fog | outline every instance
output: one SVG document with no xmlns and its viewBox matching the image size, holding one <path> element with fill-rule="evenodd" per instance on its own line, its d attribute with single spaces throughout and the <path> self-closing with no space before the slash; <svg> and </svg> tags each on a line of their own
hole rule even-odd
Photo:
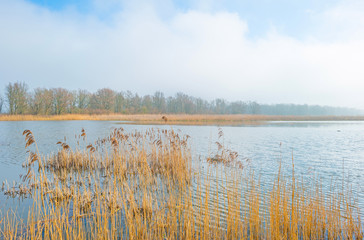
<svg viewBox="0 0 364 240">
<path fill-rule="evenodd" d="M 210 100 L 218 97 L 233 101 L 239 100 L 246 101 L 250 100 L 268 104 L 276 103 L 314 104 L 352 107 L 364 109 L 364 70 L 363 66 L 364 46 L 364 5 L 359 1 L 342 1 L 326 9 L 309 13 L 311 23 L 309 30 L 305 30 L 301 38 L 281 31 L 274 24 L 263 34 L 253 37 L 249 35 L 252 30 L 249 22 L 239 13 L 223 9 L 210 11 L 205 6 L 181 10 L 171 3 L 162 6 L 157 0 L 152 3 L 138 2 L 131 4 L 124 4 L 123 8 L 117 9 L 103 18 L 93 12 L 81 13 L 71 7 L 55 11 L 22 0 L 0 0 L 0 87 L 4 88 L 8 82 L 21 81 L 33 87 L 63 87 L 69 89 L 87 89 L 92 92 L 105 86 L 119 91 L 128 90 L 142 94 L 151 94 L 158 90 L 170 95 L 180 92 Z M 102 1 L 95 1 L 99 9 L 109 9 Z"/>
</svg>

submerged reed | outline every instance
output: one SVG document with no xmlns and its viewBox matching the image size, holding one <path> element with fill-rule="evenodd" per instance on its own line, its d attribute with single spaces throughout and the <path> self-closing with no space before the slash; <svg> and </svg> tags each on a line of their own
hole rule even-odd
<svg viewBox="0 0 364 240">
<path fill-rule="evenodd" d="M 121 128 L 113 131 L 110 135 L 91 144 L 87 142 L 86 134 L 83 129 L 77 138 L 78 144 L 74 150 L 65 142 L 59 142 L 60 150 L 56 153 L 47 157 L 42 156 L 37 149 L 35 140 L 31 131 L 25 131 L 26 147 L 29 151 L 29 157 L 24 166 L 27 172 L 22 178 L 22 186 L 28 190 L 21 194 L 17 187 L 3 186 L 5 192 L 15 189 L 11 196 L 29 196 L 33 198 L 33 205 L 29 210 L 28 218 L 25 224 L 21 224 L 14 214 L 8 212 L 1 215 L 1 237 L 7 239 L 174 239 L 363 239 L 363 233 L 360 220 L 360 213 L 351 191 L 338 188 L 335 192 L 325 193 L 318 181 L 308 187 L 295 179 L 294 167 L 292 163 L 292 178 L 285 177 L 279 169 L 274 182 L 268 190 L 261 188 L 261 183 L 248 168 L 236 167 L 237 155 L 226 148 L 221 140 L 216 159 L 207 159 L 203 169 L 193 163 L 187 136 L 172 130 L 151 129 L 144 132 L 135 131 L 128 133 Z M 219 138 L 224 137 L 221 131 Z"/>
</svg>

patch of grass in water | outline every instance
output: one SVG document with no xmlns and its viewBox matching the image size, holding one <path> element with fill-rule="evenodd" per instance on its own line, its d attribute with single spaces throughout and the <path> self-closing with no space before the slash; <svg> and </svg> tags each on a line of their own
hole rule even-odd
<svg viewBox="0 0 364 240">
<path fill-rule="evenodd" d="M 121 128 L 113 131 L 110 135 L 91 144 L 87 142 L 87 137 L 84 129 L 78 137 L 79 143 L 75 150 L 65 142 L 59 142 L 60 150 L 56 153 L 47 157 L 41 155 L 38 150 L 35 139 L 31 131 L 25 131 L 26 146 L 29 151 L 29 158 L 24 165 L 26 172 L 22 177 L 22 184 L 29 190 L 22 194 L 18 191 L 13 192 L 13 197 L 30 194 L 34 202 L 30 209 L 26 225 L 21 224 L 15 213 L 3 213 L 0 221 L 2 238 L 8 239 L 184 239 L 362 239 L 363 235 L 360 219 L 360 214 L 351 191 L 338 189 L 330 193 L 325 193 L 318 182 L 313 183 L 309 188 L 295 179 L 293 161 L 291 178 L 285 177 L 279 169 L 271 188 L 267 192 L 261 189 L 261 184 L 248 169 L 237 167 L 233 163 L 236 159 L 224 145 L 222 140 L 223 132 L 219 133 L 219 144 L 218 155 L 221 161 L 214 161 L 202 172 L 193 169 L 188 136 L 171 130 L 150 129 L 144 132 L 135 131 L 128 134 Z M 4 186 L 4 192 L 9 191 L 10 186 Z"/>
</svg>

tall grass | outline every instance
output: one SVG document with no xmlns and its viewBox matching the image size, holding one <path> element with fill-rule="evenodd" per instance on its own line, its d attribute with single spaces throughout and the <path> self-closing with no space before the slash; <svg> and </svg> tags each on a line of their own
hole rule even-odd
<svg viewBox="0 0 364 240">
<path fill-rule="evenodd" d="M 30 209 L 27 221 L 23 225 L 12 212 L 3 213 L 0 221 L 1 227 L 1 236 L 6 239 L 208 239 L 362 239 L 363 235 L 360 219 L 360 213 L 351 191 L 338 188 L 329 193 L 324 191 L 317 180 L 308 187 L 295 179 L 294 167 L 292 163 L 292 177 L 285 177 L 280 168 L 270 189 L 262 189 L 260 180 L 248 168 L 238 168 L 231 162 L 239 160 L 234 158 L 223 161 L 202 162 L 203 168 L 193 162 L 187 135 L 171 130 L 150 129 L 144 132 L 135 131 L 127 134 L 122 128 L 115 130 L 107 137 L 90 144 L 83 129 L 78 137 L 79 143 L 74 150 L 65 142 L 59 142 L 60 150 L 56 153 L 47 157 L 40 155 L 32 131 L 24 131 L 29 157 L 24 166 L 27 172 L 22 177 L 22 186 L 28 190 L 20 194 L 19 187 L 5 187 L 4 192 L 16 196 L 31 194 L 33 205 Z M 221 148 L 216 155 L 220 158 L 231 157 L 221 142 Z"/>
</svg>

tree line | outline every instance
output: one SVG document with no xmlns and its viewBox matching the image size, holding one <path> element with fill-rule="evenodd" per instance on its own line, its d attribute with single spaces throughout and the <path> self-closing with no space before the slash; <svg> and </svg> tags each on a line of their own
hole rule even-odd
<svg viewBox="0 0 364 240">
<path fill-rule="evenodd" d="M 21 114 L 46 115 L 76 114 L 104 114 L 111 113 L 134 114 L 178 113 L 189 114 L 255 114 L 278 115 L 357 115 L 361 113 L 358 110 L 349 108 L 342 108 L 325 106 L 288 104 L 260 104 L 254 101 L 236 101 L 230 102 L 220 98 L 209 101 L 179 92 L 172 96 L 166 97 L 163 92 L 158 91 L 151 95 L 140 96 L 129 91 L 116 91 L 109 88 L 102 88 L 93 93 L 86 90 L 80 89 L 76 91 L 72 91 L 62 88 L 37 88 L 30 91 L 28 85 L 22 82 L 9 83 L 5 88 L 5 92 L 4 96 L 0 96 L 0 113 L 5 112 L 12 115 Z"/>
</svg>

